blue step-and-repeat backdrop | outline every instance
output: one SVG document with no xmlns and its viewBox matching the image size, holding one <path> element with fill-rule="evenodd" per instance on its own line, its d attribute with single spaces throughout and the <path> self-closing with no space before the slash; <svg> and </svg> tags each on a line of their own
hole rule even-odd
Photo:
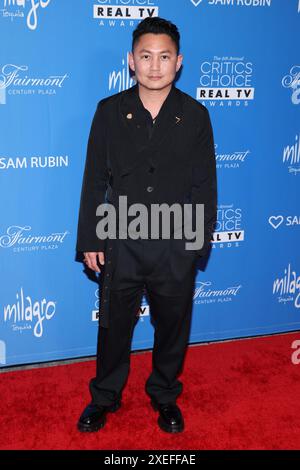
<svg viewBox="0 0 300 470">
<path fill-rule="evenodd" d="M 0 248 L 1 270 L 0 297 L 0 365 L 5 366 L 95 355 L 99 302 L 97 280 L 85 275 L 83 265 L 74 259 L 79 201 L 88 134 L 98 100 L 132 86 L 126 56 L 131 47 L 132 32 L 140 20 L 151 15 L 164 17 L 174 22 L 180 28 L 184 66 L 177 86 L 208 107 L 214 131 L 218 178 L 218 217 L 210 260 L 205 270 L 198 270 L 195 288 L 191 343 L 300 330 L 300 190 L 300 61 L 299 52 L 300 0 L 0 0 Z M 133 338 L 133 350 L 151 348 L 153 344 L 153 331 L 148 306 L 144 300 Z"/>
</svg>

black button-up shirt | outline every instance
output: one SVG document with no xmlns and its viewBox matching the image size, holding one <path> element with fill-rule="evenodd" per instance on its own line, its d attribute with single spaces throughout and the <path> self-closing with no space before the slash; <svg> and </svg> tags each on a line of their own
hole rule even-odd
<svg viewBox="0 0 300 470">
<path fill-rule="evenodd" d="M 136 88 L 136 96 L 138 112 L 141 121 L 137 128 L 137 132 L 141 127 L 142 126 L 147 129 L 149 140 L 151 139 L 153 131 L 157 121 L 159 114 L 153 119 L 151 114 L 144 106 L 139 96 L 138 85 Z"/>
</svg>

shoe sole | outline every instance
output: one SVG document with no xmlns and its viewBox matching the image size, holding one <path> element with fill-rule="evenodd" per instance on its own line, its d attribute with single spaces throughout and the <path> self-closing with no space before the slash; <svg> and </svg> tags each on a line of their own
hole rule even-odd
<svg viewBox="0 0 300 470">
<path fill-rule="evenodd" d="M 121 406 L 121 402 L 119 402 L 107 408 L 106 413 L 103 417 L 102 420 L 92 425 L 85 425 L 79 422 L 78 421 L 77 428 L 80 432 L 88 432 L 86 433 L 96 432 L 103 428 L 106 423 L 106 414 L 110 412 L 113 413 L 117 411 L 118 411 Z"/>
<path fill-rule="evenodd" d="M 161 417 L 159 417 L 157 421 L 160 428 L 164 431 L 170 433 L 179 433 L 183 431 L 184 429 L 184 424 L 180 425 L 168 425 L 163 421 Z M 155 403 L 151 401 L 151 404 L 154 410 L 158 412 L 158 408 Z"/>
<path fill-rule="evenodd" d="M 168 426 L 159 416 L 157 423 L 158 422 L 159 427 L 164 431 L 170 433 L 179 433 L 183 431 L 184 430 L 184 426 L 182 425 L 171 426 L 173 425 Z"/>
</svg>

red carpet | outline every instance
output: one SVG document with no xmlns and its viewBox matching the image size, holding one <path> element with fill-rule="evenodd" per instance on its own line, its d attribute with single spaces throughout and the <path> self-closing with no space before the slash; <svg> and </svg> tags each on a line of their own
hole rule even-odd
<svg viewBox="0 0 300 470">
<path fill-rule="evenodd" d="M 185 432 L 174 435 L 162 432 L 156 424 L 157 415 L 150 406 L 149 400 L 144 391 L 144 384 L 151 368 L 151 353 L 132 355 L 131 370 L 128 382 L 123 394 L 123 407 L 115 414 L 108 414 L 106 426 L 96 434 L 82 434 L 76 431 L 76 422 L 83 408 L 89 401 L 88 382 L 95 369 L 94 361 L 28 370 L 1 373 L 0 449 L 106 449 L 112 450 L 163 449 L 167 450 L 236 449 L 300 449 L 300 366 L 291 363 L 291 343 L 300 337 L 300 332 L 284 335 L 190 347 L 187 353 L 184 370 L 181 376 L 184 386 L 184 390 L 178 401 L 185 418 Z"/>
</svg>

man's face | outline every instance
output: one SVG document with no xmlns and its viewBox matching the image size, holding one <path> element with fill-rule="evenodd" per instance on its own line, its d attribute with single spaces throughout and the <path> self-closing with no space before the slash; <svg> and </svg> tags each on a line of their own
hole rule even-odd
<svg viewBox="0 0 300 470">
<path fill-rule="evenodd" d="M 135 46 L 133 53 L 129 53 L 129 66 L 135 73 L 136 78 L 139 84 L 150 90 L 160 90 L 166 88 L 174 81 L 177 71 L 180 69 L 183 57 L 177 54 L 176 46 L 171 37 L 166 34 L 156 34 L 148 33 L 141 36 Z"/>
</svg>

